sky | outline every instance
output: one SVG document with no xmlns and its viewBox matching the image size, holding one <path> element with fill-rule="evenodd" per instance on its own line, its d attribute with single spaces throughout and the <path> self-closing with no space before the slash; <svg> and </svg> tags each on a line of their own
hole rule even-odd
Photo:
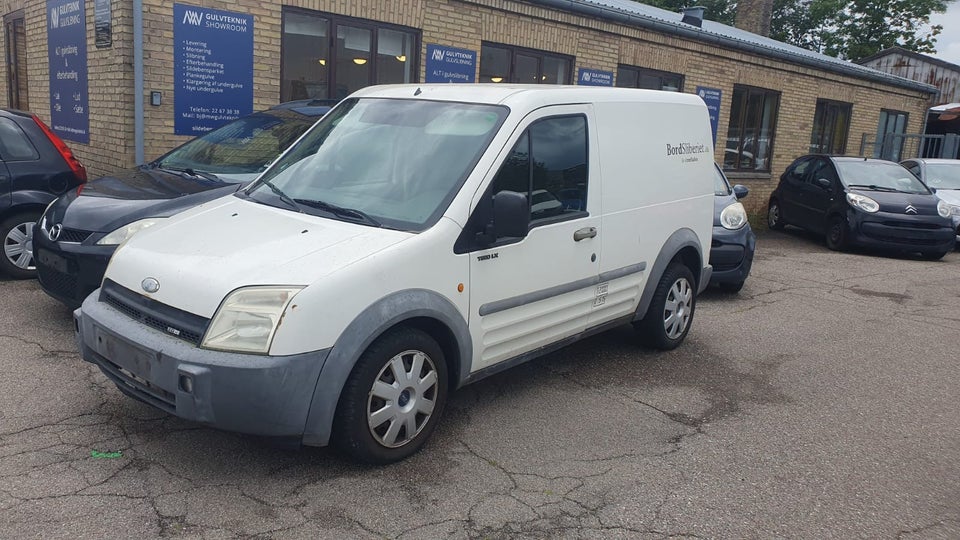
<svg viewBox="0 0 960 540">
<path fill-rule="evenodd" d="M 931 17 L 931 24 L 941 24 L 943 27 L 942 33 L 937 36 L 936 53 L 931 56 L 953 63 L 960 65 L 960 1 L 955 1 L 949 4 L 946 12 L 941 14 L 933 14 Z"/>
</svg>

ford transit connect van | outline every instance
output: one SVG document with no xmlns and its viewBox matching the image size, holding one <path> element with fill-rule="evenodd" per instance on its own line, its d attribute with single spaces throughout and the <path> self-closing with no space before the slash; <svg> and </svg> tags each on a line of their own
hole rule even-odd
<svg viewBox="0 0 960 540">
<path fill-rule="evenodd" d="M 698 292 L 707 286 L 713 215 L 713 147 L 707 109 L 697 96 L 632 89 L 482 85 L 405 85 L 366 88 L 352 95 L 312 128 L 248 188 L 184 212 L 137 234 L 117 249 L 100 287 L 74 312 L 82 357 L 96 364 L 126 394 L 175 415 L 223 429 L 267 436 L 290 437 L 309 446 L 333 443 L 353 459 L 381 464 L 404 458 L 420 448 L 436 426 L 449 391 L 607 328 L 632 322 L 648 345 L 666 350 L 679 346 L 691 328 Z"/>
</svg>

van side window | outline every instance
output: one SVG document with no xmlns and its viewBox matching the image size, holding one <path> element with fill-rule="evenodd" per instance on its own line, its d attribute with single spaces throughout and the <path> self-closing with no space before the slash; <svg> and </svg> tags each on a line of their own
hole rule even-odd
<svg viewBox="0 0 960 540">
<path fill-rule="evenodd" d="M 506 190 L 526 193 L 529 201 L 532 225 L 537 221 L 586 211 L 587 198 L 587 143 L 586 118 L 580 115 L 544 119 L 532 124 L 520 138 L 494 180 L 492 194 Z"/>
</svg>

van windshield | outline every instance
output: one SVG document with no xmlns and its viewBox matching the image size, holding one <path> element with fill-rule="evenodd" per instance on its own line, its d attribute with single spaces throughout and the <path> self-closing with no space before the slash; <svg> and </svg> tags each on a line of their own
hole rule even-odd
<svg viewBox="0 0 960 540">
<path fill-rule="evenodd" d="M 355 99 L 346 101 L 332 111 L 246 190 L 246 195 L 257 202 L 361 224 L 413 231 L 425 230 L 439 219 L 507 116 L 508 110 L 501 106 L 400 99 Z"/>
</svg>

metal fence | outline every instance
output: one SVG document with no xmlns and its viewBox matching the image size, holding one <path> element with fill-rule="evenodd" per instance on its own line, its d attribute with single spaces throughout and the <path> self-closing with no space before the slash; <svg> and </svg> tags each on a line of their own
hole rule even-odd
<svg viewBox="0 0 960 540">
<path fill-rule="evenodd" d="M 888 133 L 883 138 L 878 140 L 872 134 L 864 133 L 861 138 L 859 156 L 878 158 L 897 162 L 905 159 L 918 158 L 944 158 L 957 159 L 960 148 L 960 135 L 954 134 L 938 134 L 934 135 L 920 134 L 904 134 Z"/>
</svg>

